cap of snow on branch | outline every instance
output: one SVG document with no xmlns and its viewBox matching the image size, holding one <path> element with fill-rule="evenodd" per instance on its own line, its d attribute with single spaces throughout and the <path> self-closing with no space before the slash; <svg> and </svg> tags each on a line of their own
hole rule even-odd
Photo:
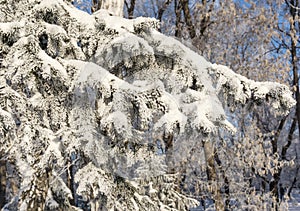
<svg viewBox="0 0 300 211">
<path fill-rule="evenodd" d="M 239 104 L 244 104 L 251 101 L 257 104 L 268 103 L 273 107 L 278 114 L 283 115 L 287 115 L 290 109 L 295 105 L 295 101 L 292 96 L 290 89 L 286 86 L 278 83 L 272 82 L 258 82 L 250 80 L 243 76 L 234 73 L 232 70 L 225 66 L 221 65 L 213 64 L 212 67 L 212 73 L 213 77 L 216 82 L 216 90 L 218 94 L 225 94 L 227 97 L 227 99 L 233 99 L 232 105 Z"/>
</svg>

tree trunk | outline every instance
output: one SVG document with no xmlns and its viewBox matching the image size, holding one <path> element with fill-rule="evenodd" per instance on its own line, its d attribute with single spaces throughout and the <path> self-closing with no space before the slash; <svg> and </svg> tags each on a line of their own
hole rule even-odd
<svg viewBox="0 0 300 211">
<path fill-rule="evenodd" d="M 93 13 L 97 11 L 101 8 L 101 4 L 102 0 L 92 0 L 92 4 L 91 11 Z"/>
<path fill-rule="evenodd" d="M 214 156 L 216 163 L 218 167 L 221 171 L 220 173 L 221 173 L 223 180 L 224 178 L 224 183 L 222 187 L 223 187 L 225 196 L 224 195 L 225 201 L 226 210 L 229 210 L 230 202 L 229 198 L 230 194 L 229 183 L 228 176 L 227 178 L 226 173 L 224 169 L 222 169 L 222 161 L 220 159 L 215 147 L 213 147 L 214 149 Z"/>
<path fill-rule="evenodd" d="M 207 2 L 208 1 L 204 0 L 202 1 L 203 7 L 204 9 L 205 7 L 205 10 L 201 16 L 200 21 L 200 34 L 202 37 L 209 26 L 210 24 L 210 19 L 211 13 L 214 7 L 215 1 L 216 0 L 213 0 L 209 6 L 208 7 Z"/>
<path fill-rule="evenodd" d="M 186 22 L 189 33 L 191 39 L 195 38 L 196 34 L 196 33 L 193 23 L 192 18 L 189 7 L 189 1 L 187 0 L 181 0 L 181 2 L 182 6 L 185 19 L 185 23 Z"/>
<path fill-rule="evenodd" d="M 298 124 L 298 130 L 299 134 L 298 139 L 300 136 L 300 99 L 299 80 L 297 60 L 297 32 L 298 34 L 296 27 L 298 19 L 298 6 L 299 8 L 298 0 L 296 1 L 290 0 L 286 0 L 286 5 L 289 9 L 290 14 L 289 25 L 290 26 L 289 31 L 286 35 L 290 36 L 290 44 L 289 49 L 291 56 L 291 67 L 293 75 L 293 88 L 296 101 L 296 112 L 291 124 L 286 144 L 282 148 L 282 152 L 281 150 L 280 156 L 284 161 L 286 158 L 287 151 L 291 144 L 293 139 L 293 134 Z M 273 202 L 273 207 L 276 211 L 279 210 L 279 205 L 281 200 L 280 188 L 279 190 L 282 168 L 281 166 L 273 176 L 273 180 L 270 184 L 270 190 L 276 201 Z M 276 142 L 272 143 L 273 145 L 273 153 L 277 152 L 277 138 L 275 138 Z M 278 135 L 280 134 L 275 134 Z"/>
<path fill-rule="evenodd" d="M 282 148 L 281 156 L 283 160 L 287 160 L 286 159 L 287 150 L 288 150 L 292 143 L 294 131 L 296 130 L 297 121 L 297 117 L 295 116 L 293 119 L 289 132 L 287 140 L 287 142 Z"/>
<path fill-rule="evenodd" d="M 72 157 L 70 162 L 69 160 L 68 166 L 69 165 L 67 173 L 68 173 L 67 176 L 67 185 L 70 190 L 72 194 L 73 199 L 70 202 L 71 206 L 72 205 L 78 206 L 76 192 L 75 188 L 74 175 L 75 173 L 74 168 L 74 164 L 72 162 Z"/>
<path fill-rule="evenodd" d="M 30 190 L 24 192 L 22 197 L 22 201 L 27 201 L 28 199 L 27 207 L 27 211 L 40 211 L 45 210 L 45 207 L 47 194 L 49 187 L 49 177 L 50 171 L 49 169 L 43 170 L 45 169 L 41 170 L 40 170 L 34 174 L 34 176 L 33 181 L 32 181 Z"/>
<path fill-rule="evenodd" d="M 165 134 L 163 138 L 163 139 L 165 146 L 166 159 L 166 163 L 168 168 L 167 173 L 172 174 L 176 173 L 175 172 L 173 156 L 173 135 L 171 134 Z"/>
<path fill-rule="evenodd" d="M 300 138 L 300 99 L 299 80 L 298 70 L 297 61 L 297 43 L 296 26 L 296 22 L 298 17 L 297 12 L 298 5 L 298 1 L 295 1 L 293 5 L 292 1 L 290 7 L 290 12 L 292 16 L 292 20 L 290 20 L 291 48 L 290 50 L 291 54 L 291 59 L 293 75 L 293 87 L 295 92 L 296 104 L 296 113 L 298 125 L 298 130 L 299 136 Z"/>
<path fill-rule="evenodd" d="M 170 4 L 170 2 L 171 4 L 173 0 L 166 0 L 161 8 L 159 8 L 157 18 L 161 23 L 162 19 L 163 14 L 167 8 Z"/>
<path fill-rule="evenodd" d="M 276 131 L 275 132 L 274 136 L 271 138 L 273 138 L 271 142 L 272 144 L 272 150 L 273 154 L 277 153 L 278 151 L 278 139 L 280 135 L 282 130 L 283 130 L 287 117 L 284 117 L 280 122 L 280 123 Z"/>
<path fill-rule="evenodd" d="M 210 183 L 212 187 L 212 192 L 214 196 L 215 203 L 215 207 L 217 211 L 224 211 L 225 209 L 224 203 L 222 197 L 219 184 L 218 183 L 218 178 L 215 163 L 215 159 L 214 152 L 215 152 L 213 144 L 212 145 L 211 140 L 205 140 L 204 142 L 203 140 L 204 152 L 206 161 L 207 169 L 207 176 Z"/>
<path fill-rule="evenodd" d="M 181 19 L 182 5 L 180 0 L 175 0 L 175 9 L 176 21 L 175 36 L 176 37 L 181 37 L 182 35 L 182 26 Z"/>
<path fill-rule="evenodd" d="M 134 16 L 135 2 L 135 0 L 130 0 L 130 7 L 127 2 L 128 1 L 125 1 L 125 5 L 127 9 L 128 17 L 128 19 L 132 19 Z"/>
<path fill-rule="evenodd" d="M 0 160 L 0 209 L 3 208 L 6 203 L 6 180 L 7 182 L 6 174 L 7 170 L 6 169 L 6 161 L 4 160 Z"/>
</svg>

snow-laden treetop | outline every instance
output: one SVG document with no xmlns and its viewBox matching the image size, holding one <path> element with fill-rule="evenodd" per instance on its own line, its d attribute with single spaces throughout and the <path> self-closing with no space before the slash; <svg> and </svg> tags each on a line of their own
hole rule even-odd
<svg viewBox="0 0 300 211">
<path fill-rule="evenodd" d="M 132 20 L 127 20 L 119 17 L 109 16 L 107 12 L 102 10 L 90 15 L 78 10 L 62 0 L 45 1 L 30 0 L 26 1 L 13 1 L 9 4 L 1 3 L 0 23 L 1 51 L 3 58 L 2 66 L 7 70 L 2 76 L 6 93 L 17 92 L 20 99 L 29 101 L 34 105 L 59 94 L 58 100 L 63 101 L 60 95 L 73 94 L 84 92 L 91 94 L 90 105 L 95 108 L 101 120 L 103 129 L 109 131 L 113 127 L 123 128 L 128 134 L 128 138 L 133 129 L 147 130 L 152 123 L 155 130 L 163 130 L 171 134 L 177 127 L 182 133 L 186 127 L 201 132 L 214 132 L 218 126 L 234 130 L 233 126 L 228 122 L 218 96 L 225 95 L 232 105 L 239 104 L 244 104 L 250 101 L 259 102 L 269 101 L 278 112 L 287 113 L 293 105 L 294 101 L 288 88 L 283 85 L 269 82 L 259 83 L 236 74 L 227 67 L 207 62 L 204 58 L 183 45 L 175 39 L 163 35 L 156 30 L 159 24 L 155 19 L 147 18 L 139 18 Z M 47 128 L 51 128 L 54 132 L 67 124 L 67 120 L 60 116 L 60 121 L 44 123 Z M 133 116 L 128 112 L 132 107 L 136 108 L 139 121 L 138 125 L 134 124 Z M 17 11 L 31 11 L 25 14 Z M 59 109 L 59 113 L 64 111 Z"/>
<path fill-rule="evenodd" d="M 229 104 L 233 112 L 237 105 L 245 105 L 249 103 L 270 105 L 277 114 L 285 115 L 295 103 L 287 86 L 271 82 L 255 82 L 235 73 L 227 67 L 211 63 L 175 39 L 164 35 L 157 31 L 159 24 L 157 20 L 149 18 L 140 18 L 129 20 L 120 17 L 110 16 L 107 11 L 101 10 L 91 15 L 78 10 L 67 1 L 59 0 L 22 0 L 18 1 L 8 0 L 0 0 L 0 86 L 1 151 L 11 154 L 16 160 L 21 173 L 23 168 L 27 168 L 26 175 L 32 173 L 49 165 L 49 159 L 54 156 L 61 162 L 64 153 L 80 149 L 93 160 L 93 165 L 100 167 L 105 161 L 103 154 L 97 152 L 96 141 L 103 137 L 112 146 L 118 146 L 143 142 L 146 134 L 150 132 L 158 136 L 183 134 L 188 137 L 193 134 L 212 135 L 220 128 L 233 132 L 235 128 L 227 119 L 223 106 Z M 21 187 L 29 187 L 30 181 L 24 180 Z M 128 176 L 119 169 L 117 174 Z M 34 158 L 40 155 L 38 163 Z M 101 154 L 101 159 L 97 158 Z"/>
</svg>

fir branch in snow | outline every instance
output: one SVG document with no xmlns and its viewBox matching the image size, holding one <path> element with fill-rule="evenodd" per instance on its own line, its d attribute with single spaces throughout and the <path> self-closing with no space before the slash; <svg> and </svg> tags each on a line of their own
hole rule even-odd
<svg viewBox="0 0 300 211">
<path fill-rule="evenodd" d="M 294 104 L 291 93 L 287 87 L 278 83 L 252 81 L 235 73 L 227 67 L 210 63 L 180 42 L 157 31 L 159 23 L 155 19 L 145 18 L 127 20 L 120 17 L 112 16 L 100 10 L 92 15 L 77 10 L 68 1 L 58 0 L 48 1 L 30 0 L 6 1 L 0 5 L 0 52 L 3 59 L 0 68 L 0 114 L 1 156 L 4 151 L 6 158 L 11 161 L 19 175 L 19 188 L 9 200 L 21 199 L 13 209 L 26 209 L 32 206 L 37 209 L 52 208 L 66 209 L 73 208 L 69 200 L 74 200 L 74 206 L 79 207 L 78 197 L 83 197 L 83 204 L 105 209 L 148 210 L 187 210 L 199 204 L 197 200 L 190 197 L 182 186 L 182 179 L 179 173 L 193 171 L 192 167 L 202 160 L 190 161 L 191 169 L 187 169 L 187 162 L 193 153 L 197 154 L 201 144 L 214 144 L 220 130 L 235 132 L 234 126 L 224 110 L 223 103 L 227 103 L 232 107 L 249 103 L 259 104 L 268 101 L 273 109 L 282 114 L 287 114 Z"/>
</svg>

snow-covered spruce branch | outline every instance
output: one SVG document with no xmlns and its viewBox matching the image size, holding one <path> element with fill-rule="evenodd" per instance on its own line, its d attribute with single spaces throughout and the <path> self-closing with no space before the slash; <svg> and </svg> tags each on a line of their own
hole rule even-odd
<svg viewBox="0 0 300 211">
<path fill-rule="evenodd" d="M 130 210 L 187 210 L 198 205 L 198 199 L 189 198 L 192 195 L 209 196 L 221 204 L 222 189 L 215 186 L 223 183 L 216 181 L 217 177 L 212 155 L 217 155 L 212 146 L 220 144 L 219 136 L 236 132 L 236 125 L 224 108 L 224 103 L 235 109 L 248 103 L 265 104 L 280 115 L 286 115 L 295 103 L 287 86 L 275 83 L 252 81 L 235 73 L 227 67 L 210 63 L 179 41 L 158 32 L 159 24 L 157 20 L 150 18 L 140 18 L 129 20 L 114 16 L 102 10 L 90 15 L 74 8 L 68 1 L 58 0 L 48 1 L 28 0 L 6 2 L 0 5 L 0 51 L 3 57 L 0 78 L 6 94 L 0 97 L 2 128 L 3 134 L 8 134 L 5 127 L 10 126 L 18 131 L 18 139 L 8 139 L 13 144 L 7 156 L 14 160 L 20 186 L 12 195 L 22 198 L 20 203 L 6 205 L 12 210 L 18 210 L 21 203 L 25 208 L 31 206 L 35 209 L 47 209 L 47 200 L 61 202 L 55 204 L 57 209 L 71 209 L 70 194 L 74 194 L 74 202 L 76 207 L 91 205 L 110 210 L 120 207 Z M 241 173 L 237 166 L 242 166 L 232 157 L 241 153 L 230 148 L 230 156 L 222 162 L 229 165 L 225 169 L 234 173 L 237 178 L 243 180 Z M 76 148 L 76 159 L 64 166 L 64 160 L 69 159 L 70 152 Z M 199 178 L 203 178 L 205 184 L 212 184 L 206 189 L 197 190 L 197 184 L 202 182 Z M 71 166 L 75 184 L 69 181 L 65 173 Z M 235 186 L 242 192 L 244 182 Z M 55 177 L 51 184 L 46 173 Z M 37 192 L 43 196 L 42 200 L 34 197 Z M 84 198 L 82 205 L 75 199 L 80 197 Z M 188 158 L 190 162 L 189 169 L 185 164 Z M 248 161 L 243 163 L 249 165 L 253 160 Z M 225 171 L 222 176 L 229 178 Z M 226 152 L 221 150 L 218 155 Z M 206 171 L 213 173 L 208 176 Z M 244 150 L 250 154 L 251 150 Z"/>
</svg>

